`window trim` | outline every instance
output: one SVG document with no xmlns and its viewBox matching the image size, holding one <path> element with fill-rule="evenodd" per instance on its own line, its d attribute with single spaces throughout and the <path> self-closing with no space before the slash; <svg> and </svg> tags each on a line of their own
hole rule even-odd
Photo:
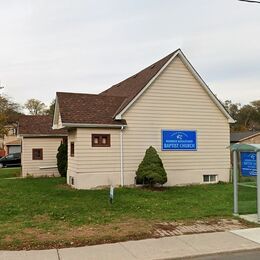
<svg viewBox="0 0 260 260">
<path fill-rule="evenodd" d="M 43 160 L 43 148 L 32 148 L 32 160 Z M 39 158 L 35 158 L 34 155 L 34 151 L 37 150 L 41 151 L 41 155 L 40 153 L 41 156 Z"/>
<path fill-rule="evenodd" d="M 75 143 L 76 142 L 72 141 L 70 143 L 70 157 L 74 157 L 75 155 Z M 73 146 L 73 149 L 72 148 Z M 73 154 L 72 152 L 73 151 Z"/>
<path fill-rule="evenodd" d="M 216 174 L 203 174 L 203 183 L 217 183 L 218 181 L 218 175 Z M 207 181 L 205 181 L 204 177 L 205 179 L 205 176 L 208 176 L 209 180 Z M 215 175 L 215 180 L 214 181 L 210 179 L 212 178 L 210 177 L 214 177 Z"/>
<path fill-rule="evenodd" d="M 92 147 L 111 147 L 111 135 L 109 134 L 92 134 L 91 138 L 92 142 Z M 107 138 L 107 142 L 106 144 L 102 144 L 102 138 L 105 137 Z M 99 139 L 99 143 L 98 144 L 94 143 L 94 139 L 97 138 Z"/>
</svg>

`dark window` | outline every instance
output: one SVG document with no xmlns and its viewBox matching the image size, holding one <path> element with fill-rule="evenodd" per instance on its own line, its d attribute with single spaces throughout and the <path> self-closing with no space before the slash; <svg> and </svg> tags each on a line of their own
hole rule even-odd
<svg viewBox="0 0 260 260">
<path fill-rule="evenodd" d="M 92 147 L 109 147 L 111 146 L 110 135 L 111 134 L 92 134 Z"/>
<path fill-rule="evenodd" d="M 217 182 L 217 175 L 203 175 L 203 182 L 209 183 L 213 183 Z"/>
<path fill-rule="evenodd" d="M 70 156 L 73 157 L 74 157 L 75 147 L 74 142 L 71 142 L 70 145 Z"/>
<path fill-rule="evenodd" d="M 32 159 L 35 160 L 43 160 L 43 149 L 32 149 Z"/>
</svg>

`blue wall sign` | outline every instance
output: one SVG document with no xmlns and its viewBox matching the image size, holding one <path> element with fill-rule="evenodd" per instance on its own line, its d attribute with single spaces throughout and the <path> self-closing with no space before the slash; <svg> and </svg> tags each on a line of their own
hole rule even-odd
<svg viewBox="0 0 260 260">
<path fill-rule="evenodd" d="M 257 157 L 255 152 L 241 152 L 241 168 L 242 176 L 257 176 L 257 162 L 256 157 Z"/>
<path fill-rule="evenodd" d="M 178 130 L 162 130 L 162 150 L 167 151 L 196 151 L 197 149 L 197 135 L 196 131 Z"/>
</svg>

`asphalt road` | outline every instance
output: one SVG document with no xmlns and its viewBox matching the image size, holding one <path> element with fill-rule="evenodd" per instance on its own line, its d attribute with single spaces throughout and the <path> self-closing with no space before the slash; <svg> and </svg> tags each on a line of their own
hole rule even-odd
<svg viewBox="0 0 260 260">
<path fill-rule="evenodd" d="M 225 260 L 260 260 L 260 250 L 251 250 L 249 251 L 236 252 L 232 253 L 218 254 L 206 256 L 190 258 L 190 259 L 195 260 L 220 260 L 218 259 Z"/>
</svg>

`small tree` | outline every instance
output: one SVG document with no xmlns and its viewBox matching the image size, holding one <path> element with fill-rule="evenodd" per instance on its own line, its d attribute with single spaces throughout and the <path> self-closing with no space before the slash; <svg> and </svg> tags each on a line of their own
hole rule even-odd
<svg viewBox="0 0 260 260">
<path fill-rule="evenodd" d="M 60 174 L 62 177 L 66 177 L 67 173 L 67 144 L 65 143 L 61 143 L 58 149 L 58 152 L 56 157 L 57 159 L 57 164 L 58 170 Z"/>
<path fill-rule="evenodd" d="M 136 173 L 136 179 L 137 183 L 148 184 L 152 186 L 156 184 L 161 184 L 161 185 L 167 182 L 167 174 L 164 168 L 162 161 L 159 156 L 156 150 L 156 149 L 151 146 L 146 150 L 146 152 L 143 160 L 140 164 Z"/>
<path fill-rule="evenodd" d="M 54 99 L 53 99 L 48 109 L 46 110 L 46 114 L 52 116 L 54 115 L 55 105 L 56 100 Z"/>
<path fill-rule="evenodd" d="M 46 105 L 44 103 L 37 99 L 33 99 L 34 98 L 27 100 L 27 101 L 24 105 L 24 107 L 28 110 L 31 115 L 42 115 L 46 114 Z"/>
</svg>

